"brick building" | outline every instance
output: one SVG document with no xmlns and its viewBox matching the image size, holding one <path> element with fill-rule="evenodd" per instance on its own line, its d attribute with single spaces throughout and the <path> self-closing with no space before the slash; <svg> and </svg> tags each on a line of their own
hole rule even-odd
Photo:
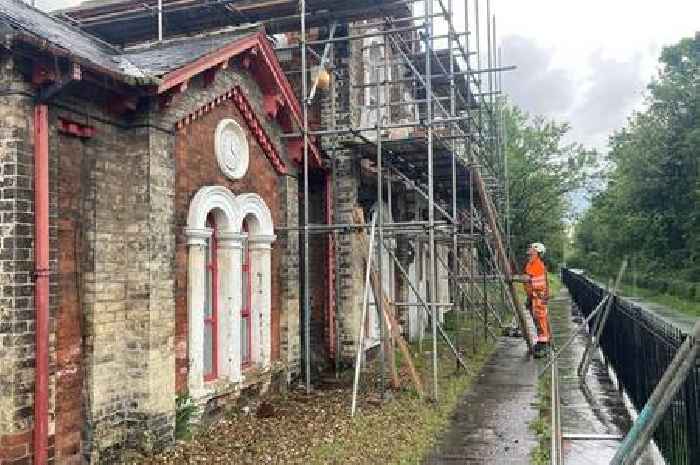
<svg viewBox="0 0 700 465">
<path fill-rule="evenodd" d="M 285 50 L 299 39 L 292 31 L 271 40 L 272 26 L 234 25 L 215 16 L 170 22 L 177 31 L 165 40 L 153 43 L 138 19 L 129 17 L 130 2 L 92 2 L 63 16 L 112 14 L 113 20 L 76 27 L 15 0 L 0 0 L 0 23 L 4 39 L 0 55 L 0 219 L 0 465 L 29 463 L 33 454 L 47 439 L 49 456 L 56 464 L 113 463 L 128 449 L 155 451 L 173 443 L 177 395 L 190 395 L 202 414 L 238 397 L 244 389 L 265 390 L 273 383 L 284 386 L 300 375 L 302 355 L 302 249 L 300 241 L 303 142 L 299 136 L 302 114 L 299 99 L 298 52 Z M 361 206 L 370 219 L 382 201 L 386 222 L 426 220 L 426 203 L 412 184 L 387 174 L 385 188 L 378 194 L 371 136 L 363 143 L 338 149 L 331 137 L 312 139 L 309 149 L 310 223 L 353 223 L 353 210 Z M 310 250 L 311 358 L 318 371 L 333 360 L 350 362 L 357 347 L 363 289 L 363 252 L 355 234 L 313 235 Z M 371 126 L 379 119 L 410 121 L 420 117 L 418 107 L 385 113 L 370 106 L 398 98 L 421 98 L 395 90 L 374 95 L 357 87 L 385 80 L 373 64 L 386 58 L 382 41 L 356 41 L 334 57 L 334 93 L 321 89 L 310 114 L 312 124 Z M 425 300 L 427 293 L 427 257 L 424 245 L 399 238 L 388 240 Z M 418 301 L 385 253 L 382 257 L 384 291 L 396 301 Z M 406 333 L 416 337 L 424 321 L 414 306 L 399 314 Z M 406 130 L 393 129 L 394 150 L 410 154 L 426 148 L 404 141 L 413 135 Z M 364 348 L 378 345 L 379 316 L 370 311 Z M 438 300 L 450 300 L 445 265 L 439 265 Z M 37 251 L 43 236 L 48 242 L 48 269 L 41 268 Z M 48 328 L 39 331 L 42 298 L 47 297 Z M 320 17 L 311 37 L 329 37 Z M 40 188 L 43 158 L 49 186 Z M 247 21 L 271 12 L 252 10 L 245 17 Z M 47 295 L 42 297 L 39 277 L 45 277 Z M 341 24 L 346 31 L 357 23 Z"/>
</svg>

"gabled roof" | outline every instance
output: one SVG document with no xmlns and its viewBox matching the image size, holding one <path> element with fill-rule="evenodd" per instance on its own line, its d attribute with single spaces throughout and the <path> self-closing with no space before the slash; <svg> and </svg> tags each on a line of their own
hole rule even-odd
<svg viewBox="0 0 700 465">
<path fill-rule="evenodd" d="M 253 35 L 260 31 L 260 27 L 256 25 L 245 27 L 225 30 L 214 34 L 203 35 L 198 37 L 190 37 L 171 40 L 160 44 L 151 44 L 126 50 L 122 55 L 146 74 L 161 77 L 202 57 L 238 41 L 247 36 Z"/>
<path fill-rule="evenodd" d="M 155 94 L 170 94 L 185 89 L 189 80 L 205 72 L 213 72 L 226 67 L 231 59 L 240 56 L 242 64 L 251 71 L 264 96 L 263 108 L 268 117 L 277 120 L 284 131 L 291 132 L 302 126 L 301 106 L 277 59 L 276 55 L 262 28 L 258 25 L 220 31 L 215 33 L 151 44 L 125 51 L 105 43 L 74 27 L 31 7 L 19 0 L 0 0 L 0 28 L 10 28 L 18 40 L 25 41 L 50 54 L 64 57 L 73 62 L 118 79 L 133 87 L 147 86 Z M 292 152 L 292 158 L 299 162 L 299 140 L 288 139 L 287 144 Z M 310 153 L 315 164 L 321 166 L 320 154 L 316 146 L 312 144 Z"/>
<path fill-rule="evenodd" d="M 183 49 L 183 42 L 179 41 L 163 46 L 130 54 L 129 59 L 149 69 L 150 73 L 156 73 L 161 82 L 157 90 L 159 94 L 172 92 L 179 88 L 186 87 L 187 82 L 193 77 L 210 70 L 216 71 L 234 57 L 241 57 L 242 62 L 252 73 L 263 94 L 263 106 L 267 116 L 278 121 L 283 130 L 291 132 L 303 126 L 301 106 L 277 58 L 276 54 L 263 30 L 259 29 L 257 33 L 240 35 L 240 31 L 234 31 L 235 36 L 224 34 L 219 37 L 204 37 L 193 40 Z M 300 142 L 298 138 L 286 140 L 292 158 L 297 162 L 301 162 Z M 316 144 L 310 143 L 310 160 L 317 166 L 322 166 L 320 154 Z M 167 64 L 168 60 L 174 60 L 174 65 Z"/>
<path fill-rule="evenodd" d="M 147 76 L 121 55 L 119 49 L 92 36 L 79 29 L 46 14 L 34 8 L 19 0 L 0 0 L 0 25 L 16 35 L 17 39 L 32 43 L 57 55 L 65 56 L 80 64 L 117 77 L 132 84 L 146 84 L 150 83 Z"/>
</svg>

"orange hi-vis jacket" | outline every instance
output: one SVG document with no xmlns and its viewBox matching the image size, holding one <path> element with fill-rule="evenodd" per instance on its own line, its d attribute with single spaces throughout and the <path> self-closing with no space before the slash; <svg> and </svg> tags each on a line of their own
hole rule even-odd
<svg viewBox="0 0 700 465">
<path fill-rule="evenodd" d="M 527 264 L 525 268 L 525 272 L 530 278 L 528 283 L 526 283 L 525 288 L 532 305 L 532 314 L 537 330 L 537 343 L 549 343 L 551 336 L 551 332 L 549 326 L 546 301 L 548 298 L 548 287 L 546 266 L 539 256 L 534 256 Z"/>
<path fill-rule="evenodd" d="M 547 273 L 546 266 L 539 256 L 536 256 L 528 261 L 525 268 L 525 273 L 530 277 L 530 281 L 525 284 L 525 290 L 528 296 L 533 297 L 546 297 L 548 292 Z"/>
</svg>

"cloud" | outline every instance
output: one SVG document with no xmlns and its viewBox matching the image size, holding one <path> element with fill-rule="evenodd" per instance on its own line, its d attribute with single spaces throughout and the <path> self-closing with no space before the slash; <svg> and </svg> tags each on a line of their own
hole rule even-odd
<svg viewBox="0 0 700 465">
<path fill-rule="evenodd" d="M 579 57 L 577 66 L 560 67 L 561 56 L 555 57 L 556 50 L 540 46 L 535 39 L 514 35 L 503 38 L 502 48 L 507 55 L 506 64 L 516 64 L 517 70 L 505 74 L 504 87 L 513 102 L 529 113 L 571 123 L 571 129 L 566 140 L 605 150 L 609 134 L 623 126 L 633 110 L 640 105 L 647 80 L 648 63 L 655 52 L 650 49 L 627 55 L 623 59 L 606 57 L 600 49 Z M 572 60 L 569 55 L 564 61 Z"/>
<path fill-rule="evenodd" d="M 641 101 L 647 78 L 644 74 L 644 56 L 640 53 L 633 54 L 628 60 L 621 60 L 603 57 L 601 49 L 592 54 L 589 60 L 590 75 L 588 79 L 589 85 L 580 102 L 571 112 L 572 122 L 577 130 L 585 134 L 608 133 L 624 125 L 626 119 L 632 111 Z"/>
<path fill-rule="evenodd" d="M 532 39 L 514 35 L 503 39 L 504 61 L 508 64 L 513 64 L 517 66 L 516 70 L 507 73 L 504 77 L 504 87 L 514 103 L 530 113 L 552 117 L 560 117 L 567 114 L 575 103 L 576 88 L 573 78 L 567 70 L 555 67 L 553 63 L 553 51 L 540 46 Z"/>
</svg>

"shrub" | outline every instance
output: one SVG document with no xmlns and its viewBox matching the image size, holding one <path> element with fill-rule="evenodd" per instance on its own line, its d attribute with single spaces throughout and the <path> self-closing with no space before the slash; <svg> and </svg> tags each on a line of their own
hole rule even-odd
<svg viewBox="0 0 700 465">
<path fill-rule="evenodd" d="M 189 437 L 191 433 L 190 424 L 191 417 L 196 410 L 196 406 L 188 393 L 178 394 L 176 401 L 175 437 L 179 439 L 184 439 Z"/>
</svg>

